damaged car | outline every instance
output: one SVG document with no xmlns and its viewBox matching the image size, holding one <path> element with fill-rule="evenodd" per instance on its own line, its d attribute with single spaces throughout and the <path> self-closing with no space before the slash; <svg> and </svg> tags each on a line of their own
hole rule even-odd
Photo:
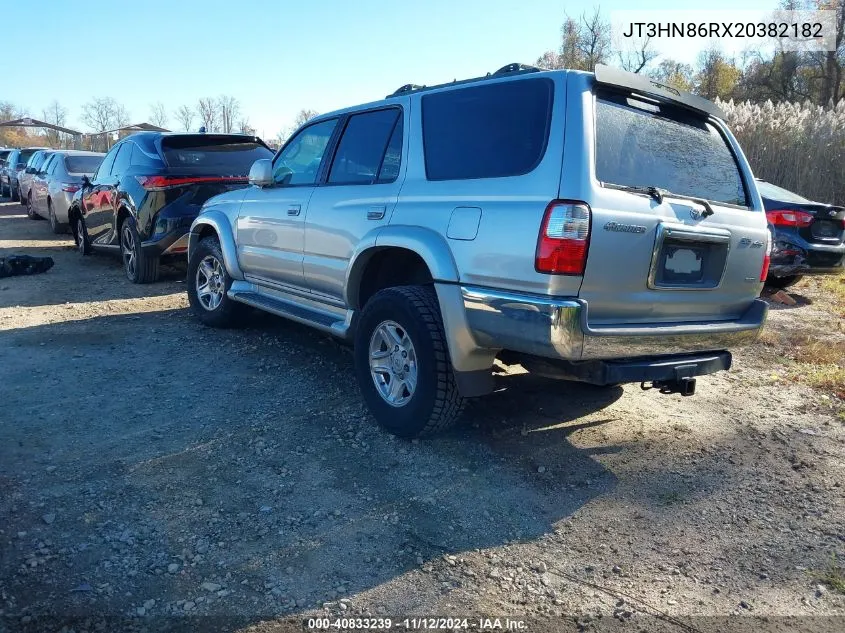
<svg viewBox="0 0 845 633">
<path fill-rule="evenodd" d="M 766 285 L 775 288 L 786 288 L 798 282 L 805 274 L 836 274 L 842 272 L 845 264 L 845 207 L 811 201 L 795 193 L 762 180 L 757 179 L 757 187 L 762 198 L 773 239 L 773 245 Z"/>
</svg>

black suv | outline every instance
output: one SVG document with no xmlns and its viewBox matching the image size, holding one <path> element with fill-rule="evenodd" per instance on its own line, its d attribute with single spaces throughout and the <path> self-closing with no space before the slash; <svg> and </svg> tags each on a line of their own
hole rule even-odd
<svg viewBox="0 0 845 633">
<path fill-rule="evenodd" d="M 273 157 L 273 153 L 258 137 L 233 134 L 181 134 L 142 132 L 123 139 L 109 151 L 92 179 L 85 178 L 70 207 L 68 217 L 79 252 L 86 256 L 94 247 L 120 252 L 128 279 L 134 283 L 147 283 L 157 280 L 159 263 L 163 257 L 185 256 L 188 244 L 188 231 L 202 204 L 214 195 L 246 186 L 249 169 L 256 160 Z"/>
</svg>

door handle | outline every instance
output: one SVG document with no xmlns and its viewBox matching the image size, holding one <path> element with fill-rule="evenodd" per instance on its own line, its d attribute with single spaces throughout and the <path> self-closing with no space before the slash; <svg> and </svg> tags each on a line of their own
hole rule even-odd
<svg viewBox="0 0 845 633">
<path fill-rule="evenodd" d="M 385 215 L 386 210 L 386 206 L 373 206 L 368 209 L 367 216 L 367 220 L 376 220 L 383 219 Z"/>
<path fill-rule="evenodd" d="M 287 215 L 290 216 L 297 216 L 300 214 L 301 210 L 301 205 L 297 204 L 295 205 L 290 205 L 287 211 Z"/>
</svg>

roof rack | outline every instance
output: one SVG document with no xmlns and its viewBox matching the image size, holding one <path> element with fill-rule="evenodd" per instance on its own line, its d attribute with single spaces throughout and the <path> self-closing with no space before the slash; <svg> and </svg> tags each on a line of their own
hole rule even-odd
<svg viewBox="0 0 845 633">
<path fill-rule="evenodd" d="M 531 73 L 543 70 L 537 67 L 519 63 L 512 63 L 498 69 L 492 73 L 488 73 L 484 76 L 467 79 L 458 81 L 457 78 L 451 82 L 429 86 L 424 85 L 408 84 L 402 86 L 394 92 L 385 97 L 388 98 L 429 90 L 491 79 L 497 79 L 504 76 Z"/>
</svg>

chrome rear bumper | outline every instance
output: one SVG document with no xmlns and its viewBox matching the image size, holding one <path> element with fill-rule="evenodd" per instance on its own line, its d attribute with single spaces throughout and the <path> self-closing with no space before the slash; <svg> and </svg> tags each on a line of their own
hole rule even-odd
<svg viewBox="0 0 845 633">
<path fill-rule="evenodd" d="M 550 358 L 569 360 L 606 359 L 669 355 L 736 348 L 753 342 L 762 330 L 769 306 L 762 300 L 756 299 L 740 319 L 731 321 L 669 323 L 605 327 L 589 326 L 588 305 L 585 301 L 497 291 L 462 285 L 461 292 L 467 325 L 474 340 L 479 347 L 489 349 L 503 349 Z"/>
</svg>

